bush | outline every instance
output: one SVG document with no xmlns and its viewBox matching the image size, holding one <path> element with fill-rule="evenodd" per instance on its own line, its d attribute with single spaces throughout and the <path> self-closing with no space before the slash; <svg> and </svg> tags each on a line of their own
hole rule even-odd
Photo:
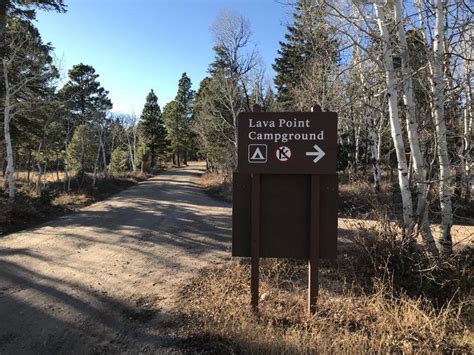
<svg viewBox="0 0 474 355">
<path fill-rule="evenodd" d="M 128 168 L 128 153 L 122 149 L 120 148 L 115 148 L 112 152 L 111 156 L 111 160 L 109 165 L 109 169 L 112 173 L 125 172 Z"/>
</svg>

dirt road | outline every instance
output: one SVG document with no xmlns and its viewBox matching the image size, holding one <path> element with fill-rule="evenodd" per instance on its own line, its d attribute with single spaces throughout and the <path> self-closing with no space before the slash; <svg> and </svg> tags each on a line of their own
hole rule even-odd
<svg viewBox="0 0 474 355">
<path fill-rule="evenodd" d="M 110 199 L 93 205 L 75 214 L 61 218 L 46 225 L 0 239 L 0 353 L 64 353 L 131 352 L 148 351 L 164 353 L 176 351 L 181 336 L 177 319 L 173 315 L 177 291 L 198 269 L 223 255 L 230 255 L 231 211 L 229 204 L 218 202 L 202 192 L 198 185 L 199 165 L 185 169 L 168 171 L 123 192 Z"/>
<path fill-rule="evenodd" d="M 93 205 L 75 214 L 58 219 L 43 226 L 0 238 L 0 354 L 37 353 L 55 353 L 180 352 L 180 340 L 185 338 L 182 329 L 182 320 L 176 317 L 177 294 L 189 278 L 195 275 L 198 269 L 230 253 L 231 217 L 231 205 L 211 199 L 199 187 L 198 180 L 203 167 L 196 165 L 186 169 L 168 171 L 123 192 L 110 199 Z M 347 232 L 358 228 L 359 221 L 340 219 L 340 244 L 344 245 L 344 238 L 351 235 Z M 467 238 L 472 237 L 473 230 L 468 230 Z"/>
</svg>

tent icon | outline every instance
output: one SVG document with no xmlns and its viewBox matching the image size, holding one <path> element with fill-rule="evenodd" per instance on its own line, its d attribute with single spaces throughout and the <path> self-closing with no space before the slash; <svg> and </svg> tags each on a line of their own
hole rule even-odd
<svg viewBox="0 0 474 355">
<path fill-rule="evenodd" d="M 251 163 L 266 163 L 267 161 L 267 145 L 263 144 L 252 144 L 248 145 L 248 162 Z"/>
</svg>

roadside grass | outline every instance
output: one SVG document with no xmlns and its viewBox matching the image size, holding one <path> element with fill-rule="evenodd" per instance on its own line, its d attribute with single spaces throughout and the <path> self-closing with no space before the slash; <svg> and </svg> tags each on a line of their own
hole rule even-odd
<svg viewBox="0 0 474 355">
<path fill-rule="evenodd" d="M 347 186 L 343 181 L 341 185 L 341 200 L 355 198 L 347 203 L 355 215 L 363 219 L 351 221 L 339 237 L 339 256 L 334 260 L 322 260 L 320 268 L 320 290 L 316 314 L 310 316 L 307 312 L 307 262 L 299 260 L 279 259 L 261 259 L 259 312 L 256 316 L 250 309 L 250 267 L 248 259 L 229 259 L 219 262 L 204 270 L 182 290 L 180 308 L 189 336 L 181 345 L 185 351 L 197 351 L 209 353 L 433 353 L 474 353 L 474 248 L 468 242 L 457 247 L 453 256 L 442 261 L 434 260 L 416 243 L 408 243 L 401 238 L 399 229 L 394 219 L 391 186 L 383 186 L 380 194 L 373 193 L 369 184 L 362 182 Z M 201 182 L 204 187 L 219 185 L 218 177 L 204 176 Z M 369 217 L 373 220 L 370 224 L 364 222 Z"/>
<path fill-rule="evenodd" d="M 307 263 L 302 261 L 283 259 L 261 259 L 260 294 L 259 315 L 254 315 L 250 309 L 250 268 L 248 259 L 228 259 L 203 271 L 182 291 L 181 308 L 190 336 L 182 345 L 185 350 L 198 349 L 213 353 L 393 353 L 472 353 L 474 349 L 474 306 L 472 288 L 474 277 L 474 250 L 468 248 L 442 263 L 434 263 L 421 253 L 417 261 L 403 256 L 405 246 L 399 243 L 390 244 L 371 230 L 361 230 L 356 237 L 370 239 L 369 243 L 345 243 L 336 261 L 323 260 L 320 270 L 320 290 L 316 314 L 310 317 L 307 312 Z M 431 270 L 415 269 L 425 264 L 433 265 Z"/>
<path fill-rule="evenodd" d="M 79 181 L 74 177 L 71 181 L 71 189 L 69 193 L 65 192 L 63 180 L 58 181 L 55 173 L 51 173 L 44 176 L 44 185 L 39 193 L 35 190 L 34 175 L 28 184 L 26 177 L 26 172 L 18 172 L 16 179 L 17 194 L 13 204 L 8 204 L 8 196 L 6 192 L 0 192 L 0 236 L 40 224 L 57 217 L 77 210 L 88 205 L 106 198 L 151 177 L 147 174 L 141 174 L 135 175 L 130 173 L 116 174 L 111 175 L 106 178 L 100 176 L 97 180 L 95 188 L 91 186 L 91 177 L 86 175 L 83 181 Z M 65 177 L 61 173 L 60 177 Z"/>
<path fill-rule="evenodd" d="M 201 176 L 200 181 L 201 186 L 202 186 L 206 193 L 215 198 L 223 200 L 227 202 L 232 202 L 232 187 L 231 182 L 227 181 L 223 179 L 222 175 L 214 173 L 207 172 Z"/>
</svg>

